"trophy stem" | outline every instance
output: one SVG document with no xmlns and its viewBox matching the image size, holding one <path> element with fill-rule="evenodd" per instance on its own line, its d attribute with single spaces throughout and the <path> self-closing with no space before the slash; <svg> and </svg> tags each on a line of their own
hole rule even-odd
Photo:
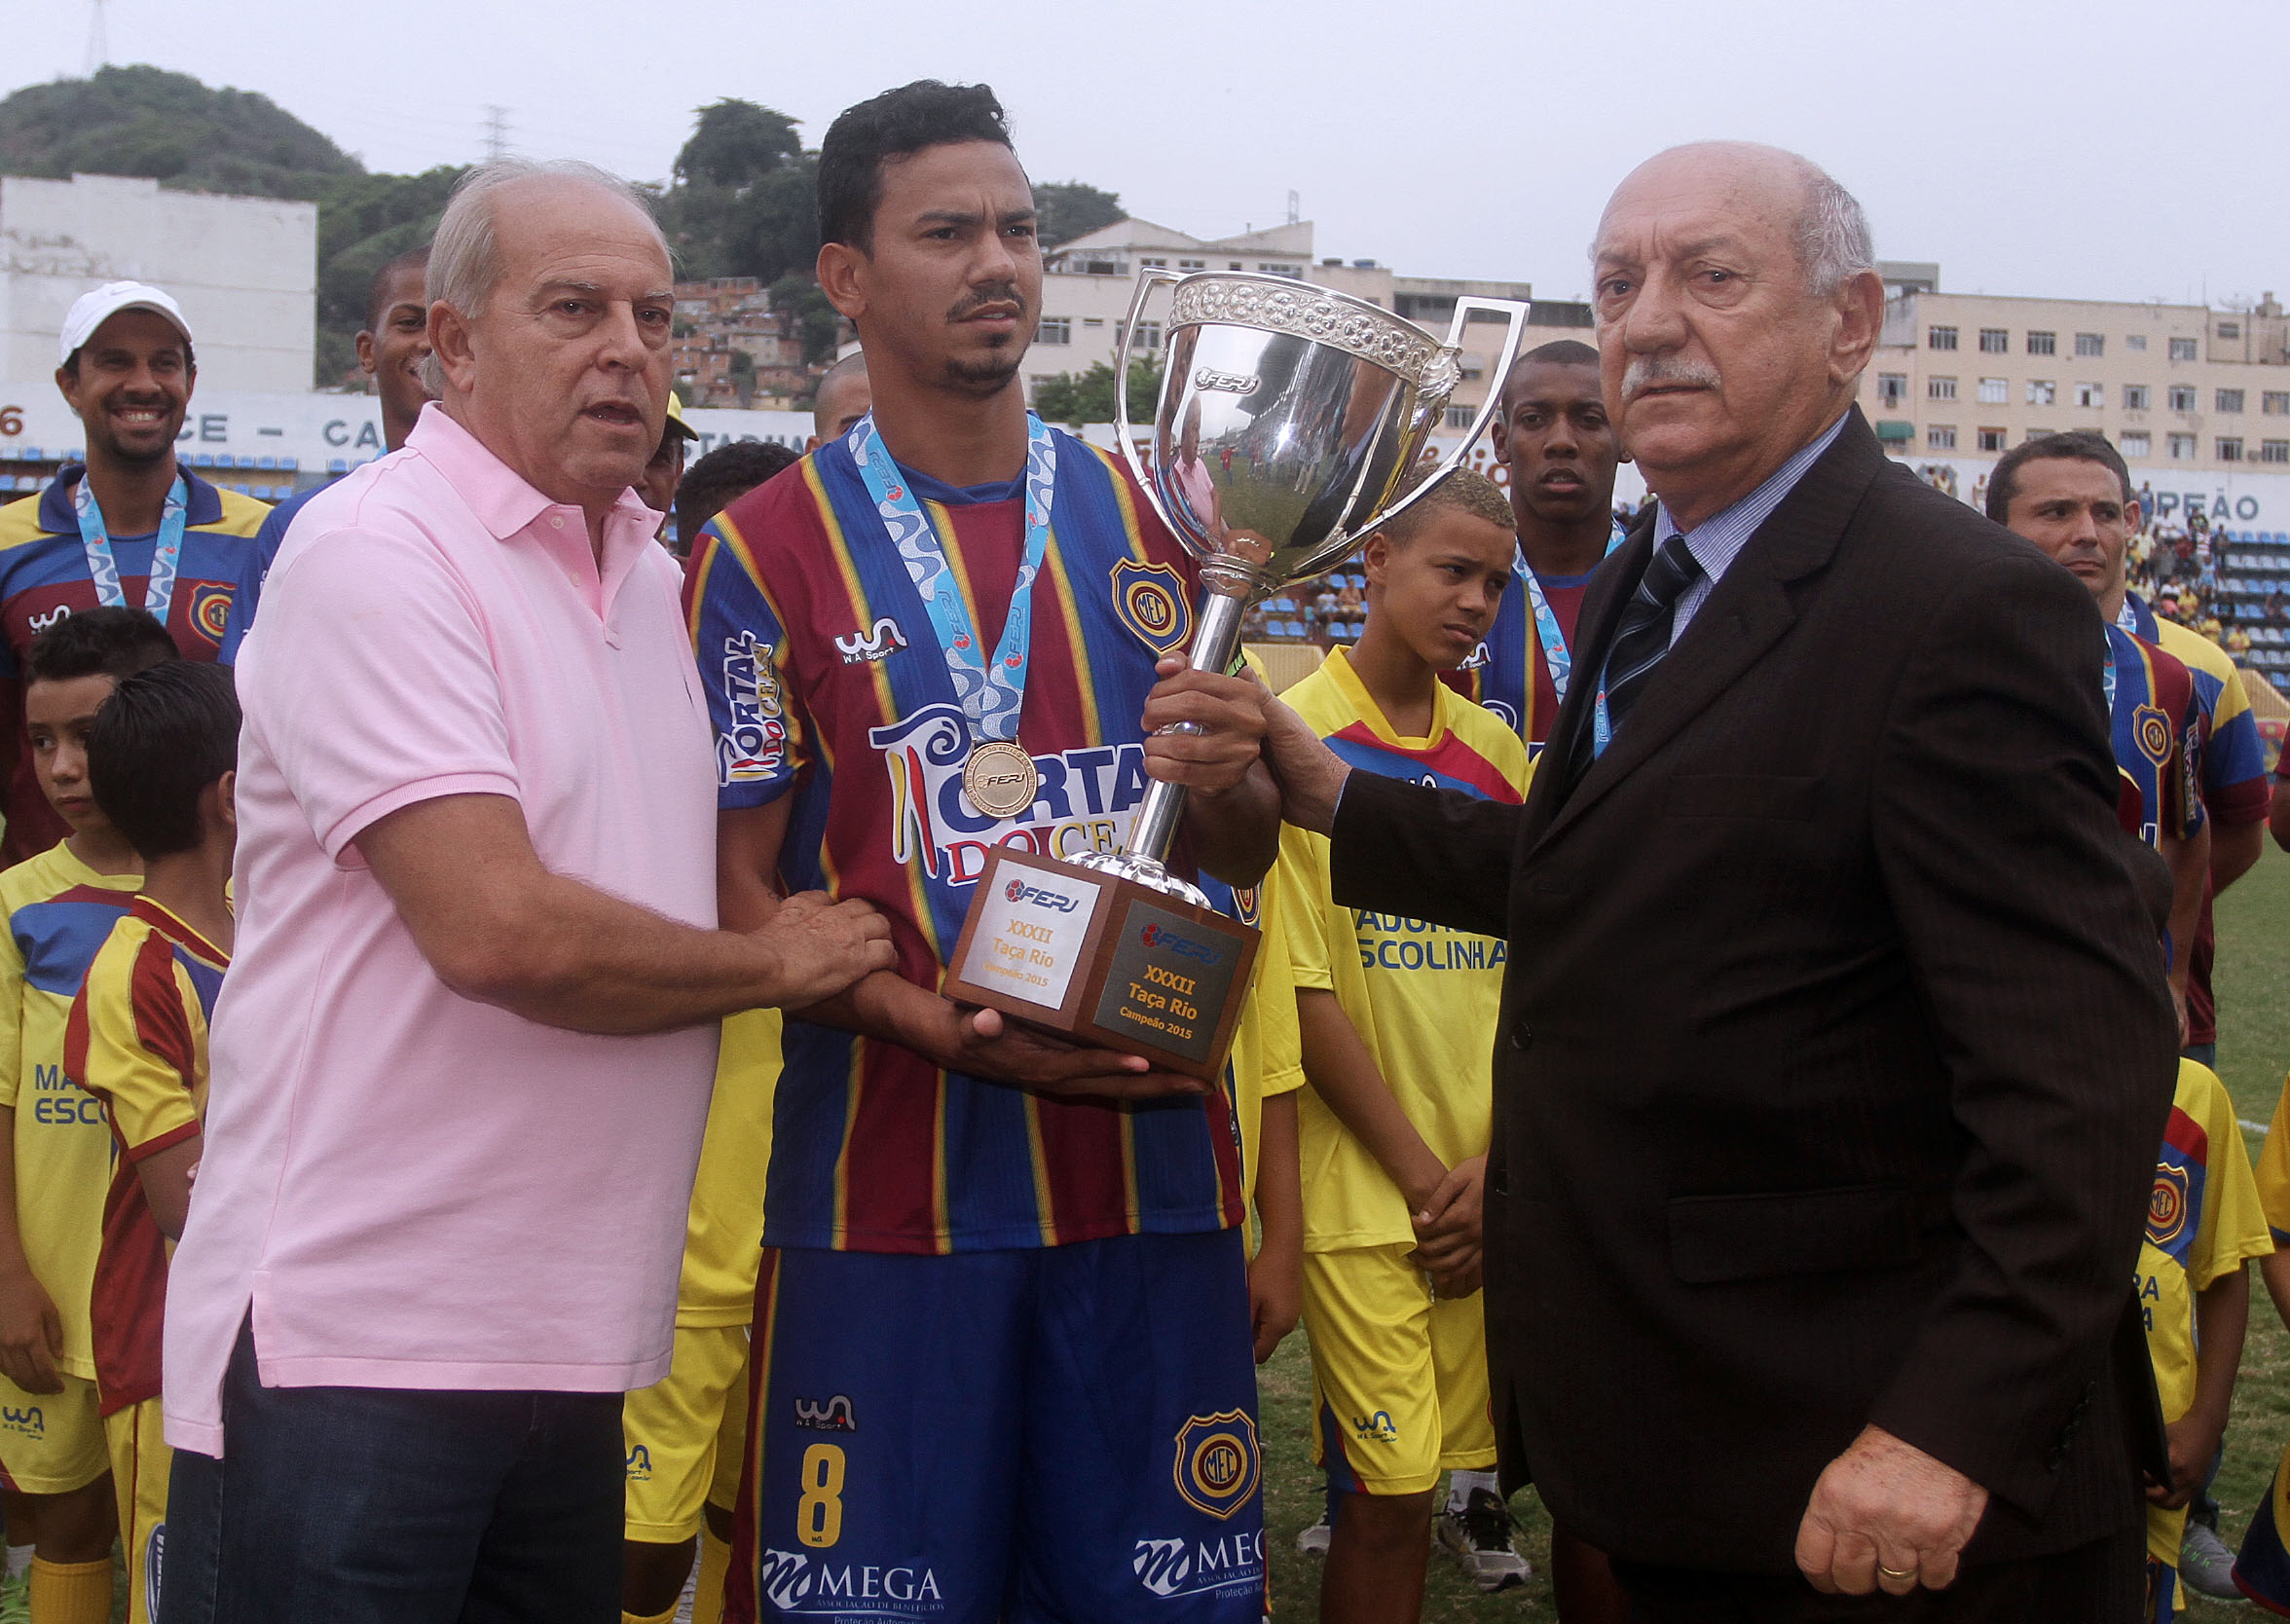
<svg viewBox="0 0 2290 1624">
<path fill-rule="evenodd" d="M 1190 651 L 1192 668 L 1222 673 L 1229 670 L 1239 649 L 1247 598 L 1213 591 L 1206 596 Z M 1125 857 L 1147 859 L 1158 865 L 1164 861 L 1176 833 L 1188 793 L 1183 786 L 1154 779 L 1149 786 L 1123 849 Z"/>
</svg>

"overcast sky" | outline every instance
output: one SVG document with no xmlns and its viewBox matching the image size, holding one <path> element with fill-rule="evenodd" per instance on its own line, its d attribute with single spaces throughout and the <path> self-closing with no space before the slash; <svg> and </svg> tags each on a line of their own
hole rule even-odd
<svg viewBox="0 0 2290 1624">
<path fill-rule="evenodd" d="M 1583 250 L 1608 190 L 1633 164 L 1669 143 L 1712 135 L 1762 139 L 1805 152 L 1867 205 L 1881 257 L 1940 261 L 1944 287 L 1966 291 L 2224 303 L 2290 289 L 2290 217 L 2281 158 L 2290 7 L 2279 0 L 2183 0 L 2171 5 L 2049 0 L 1617 0 L 1563 6 L 1533 0 L 1321 0 L 1310 5 L 1245 0 L 831 0 L 634 6 L 596 0 L 400 0 L 314 6 L 308 0 L 104 0 L 110 61 L 146 61 L 267 94 L 379 170 L 412 170 L 481 156 L 488 104 L 504 108 L 512 151 L 595 161 L 639 180 L 665 178 L 697 107 L 724 95 L 755 99 L 798 119 L 811 146 L 842 106 L 918 76 L 992 83 L 1012 115 L 1018 153 L 1036 179 L 1082 179 L 1119 193 L 1131 212 L 1201 236 L 1279 223 L 1295 190 L 1322 255 L 1376 259 L 1413 275 L 1530 279 L 1542 297 L 1581 297 L 1587 284 Z M 85 71 L 95 0 L 9 0 L 0 90 Z"/>
</svg>

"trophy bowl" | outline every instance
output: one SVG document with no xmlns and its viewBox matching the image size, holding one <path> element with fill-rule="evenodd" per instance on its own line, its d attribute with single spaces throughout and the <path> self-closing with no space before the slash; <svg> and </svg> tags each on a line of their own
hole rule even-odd
<svg viewBox="0 0 2290 1624">
<path fill-rule="evenodd" d="M 1529 307 L 1516 301 L 1459 297 L 1444 344 L 1414 322 L 1359 298 L 1276 276 L 1211 272 L 1179 275 L 1157 269 L 1142 272 L 1117 348 L 1116 417 L 1121 452 L 1154 510 L 1200 561 L 1205 599 L 1189 654 L 1195 668 L 1227 671 L 1237 654 L 1247 606 L 1292 582 L 1317 574 L 1348 558 L 1369 534 L 1462 461 L 1500 406 L 1501 384 L 1518 352 Z M 1462 327 L 1479 311 L 1508 324 L 1486 400 L 1469 430 L 1430 478 L 1394 502 L 1393 492 L 1419 460 L 1459 379 Z M 1151 292 L 1164 283 L 1171 287 L 1166 358 L 1153 427 L 1153 466 L 1142 465 L 1126 406 L 1131 341 Z M 1184 799 L 1180 789 L 1158 781 L 1150 789 L 1121 855 L 1092 861 L 1147 879 L 1166 854 Z"/>
</svg>

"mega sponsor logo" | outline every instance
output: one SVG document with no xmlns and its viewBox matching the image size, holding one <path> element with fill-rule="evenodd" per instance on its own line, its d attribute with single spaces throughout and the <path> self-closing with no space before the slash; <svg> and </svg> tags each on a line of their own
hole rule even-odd
<svg viewBox="0 0 2290 1624">
<path fill-rule="evenodd" d="M 1500 940 L 1464 933 L 1418 919 L 1354 910 L 1355 936 L 1362 969 L 1462 971 L 1500 969 L 1507 961 L 1506 944 Z"/>
<path fill-rule="evenodd" d="M 0 1406 L 0 1427 L 23 1437 L 44 1439 L 45 1427 L 44 1409 L 37 1405 L 22 1406 Z"/>
<path fill-rule="evenodd" d="M 794 1400 L 794 1423 L 798 1428 L 852 1433 L 857 1432 L 854 1406 L 848 1395 L 837 1392 L 822 1403 L 798 1397 Z"/>
<path fill-rule="evenodd" d="M 625 1475 L 630 1481 L 648 1482 L 651 1476 L 651 1464 L 647 1446 L 638 1444 L 627 1450 L 625 1460 Z"/>
<path fill-rule="evenodd" d="M 1140 1538 L 1134 1544 L 1131 1569 L 1144 1588 L 1164 1601 L 1228 1589 L 1255 1588 L 1263 1583 L 1263 1545 L 1260 1532 L 1232 1532 L 1211 1540 L 1189 1540 L 1181 1537 Z"/>
<path fill-rule="evenodd" d="M 1225 948 L 1219 944 L 1184 934 L 1158 923 L 1149 923 L 1140 932 L 1140 941 L 1159 952 L 1167 952 L 1209 966 L 1217 965 L 1225 955 Z"/>
<path fill-rule="evenodd" d="M 892 853 L 898 864 L 920 866 L 929 876 L 958 887 L 976 884 L 995 844 L 1058 859 L 1118 850 L 1147 787 L 1142 745 L 1127 743 L 1032 757 L 1042 780 L 1034 803 L 1015 819 L 994 819 L 973 809 L 962 790 L 962 771 L 970 747 L 969 731 L 957 706 L 938 703 L 893 725 L 869 729 L 869 745 L 881 752 L 892 786 Z"/>
<path fill-rule="evenodd" d="M 1072 913 L 1080 904 L 1076 898 L 1048 891 L 1014 877 L 1005 888 L 1005 896 L 1009 901 L 1041 907 L 1062 913 Z"/>
<path fill-rule="evenodd" d="M 829 1615 L 838 1618 L 916 1619 L 944 1612 L 943 1595 L 933 1569 L 923 1564 L 892 1564 L 830 1563 L 805 1553 L 767 1548 L 758 1565 L 758 1592 L 781 1613 Z"/>
<path fill-rule="evenodd" d="M 744 631 L 722 642 L 722 672 L 729 725 L 719 731 L 717 743 L 720 784 L 725 785 L 768 779 L 785 767 L 787 735 L 781 687 L 775 670 L 775 645 L 758 642 L 752 632 Z"/>
<path fill-rule="evenodd" d="M 58 606 L 44 613 L 29 614 L 27 618 L 31 631 L 36 634 L 49 630 L 70 616 L 72 611 L 70 606 Z"/>
</svg>

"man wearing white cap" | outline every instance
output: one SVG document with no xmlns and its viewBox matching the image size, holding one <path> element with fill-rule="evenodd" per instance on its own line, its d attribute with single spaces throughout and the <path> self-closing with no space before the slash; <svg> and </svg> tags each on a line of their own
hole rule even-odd
<svg viewBox="0 0 2290 1624">
<path fill-rule="evenodd" d="M 189 321 L 167 292 L 139 282 L 115 280 L 85 294 L 69 310 L 60 336 L 56 384 L 84 426 L 85 463 L 67 463 L 45 491 L 0 507 L 0 867 L 44 851 L 67 832 L 35 782 L 18 693 L 19 662 L 32 638 L 66 615 L 102 605 L 146 609 L 165 625 L 185 657 L 213 660 L 227 621 L 233 590 L 268 506 L 218 489 L 177 465 L 174 452 L 196 378 Z"/>
</svg>

